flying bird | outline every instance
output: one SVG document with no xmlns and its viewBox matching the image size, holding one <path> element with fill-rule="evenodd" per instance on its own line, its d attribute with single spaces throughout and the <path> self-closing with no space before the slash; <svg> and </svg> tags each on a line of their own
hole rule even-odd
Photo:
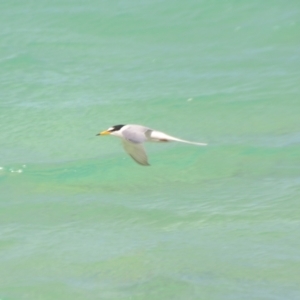
<svg viewBox="0 0 300 300">
<path fill-rule="evenodd" d="M 123 146 L 126 152 L 139 164 L 145 166 L 149 166 L 147 155 L 143 146 L 143 142 L 167 142 L 174 141 L 179 142 L 201 146 L 206 146 L 206 143 L 201 143 L 188 141 L 171 136 L 159 131 L 140 125 L 128 124 L 130 125 L 116 125 L 111 127 L 106 130 L 99 133 L 96 135 L 112 135 L 121 138 Z"/>
</svg>

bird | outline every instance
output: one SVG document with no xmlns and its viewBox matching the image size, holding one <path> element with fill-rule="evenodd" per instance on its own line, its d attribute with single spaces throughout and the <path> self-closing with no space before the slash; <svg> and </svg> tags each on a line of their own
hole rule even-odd
<svg viewBox="0 0 300 300">
<path fill-rule="evenodd" d="M 169 142 L 173 141 L 185 143 L 195 145 L 201 146 L 205 146 L 208 144 L 204 143 L 193 142 L 177 138 L 169 135 L 163 132 L 152 129 L 141 125 L 131 124 L 125 125 L 116 125 L 112 126 L 105 130 L 97 134 L 97 136 L 112 135 L 121 138 L 124 149 L 131 157 L 134 161 L 143 166 L 149 166 L 148 158 L 143 145 L 144 142 Z"/>
</svg>

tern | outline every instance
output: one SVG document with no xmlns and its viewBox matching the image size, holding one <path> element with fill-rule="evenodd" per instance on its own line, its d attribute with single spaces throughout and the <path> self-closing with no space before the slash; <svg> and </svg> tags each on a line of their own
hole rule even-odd
<svg viewBox="0 0 300 300">
<path fill-rule="evenodd" d="M 121 138 L 123 146 L 126 152 L 139 164 L 145 166 L 149 166 L 147 155 L 143 146 L 143 142 L 169 142 L 174 141 L 179 142 L 201 146 L 205 146 L 208 144 L 204 143 L 193 142 L 181 139 L 168 135 L 165 133 L 141 125 L 130 124 L 126 125 L 115 125 L 102 132 L 98 133 L 97 136 L 108 135 L 112 135 Z"/>
</svg>

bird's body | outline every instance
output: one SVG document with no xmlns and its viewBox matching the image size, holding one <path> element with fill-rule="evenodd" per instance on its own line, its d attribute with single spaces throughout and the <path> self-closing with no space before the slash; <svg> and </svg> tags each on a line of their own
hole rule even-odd
<svg viewBox="0 0 300 300">
<path fill-rule="evenodd" d="M 145 166 L 149 165 L 146 152 L 143 146 L 143 142 L 166 142 L 175 141 L 190 144 L 201 146 L 205 146 L 207 144 L 203 143 L 191 142 L 177 138 L 141 125 L 130 124 L 128 125 L 115 125 L 97 135 L 106 135 L 108 134 L 116 136 L 122 139 L 123 146 L 126 152 L 138 163 Z"/>
</svg>

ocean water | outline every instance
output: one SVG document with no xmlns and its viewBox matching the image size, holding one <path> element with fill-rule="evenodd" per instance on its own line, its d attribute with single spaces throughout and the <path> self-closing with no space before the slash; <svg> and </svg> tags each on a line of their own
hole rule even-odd
<svg viewBox="0 0 300 300">
<path fill-rule="evenodd" d="M 0 2 L 0 300 L 50 299 L 123 299 L 188 299 L 299 300 L 300 295 L 300 2 L 295 0 L 285 1 L 204 1 L 194 0 L 180 1 L 134 0 L 126 1 L 15 0 Z M 151 167 L 140 167 L 124 152 L 117 138 L 95 136 L 98 132 L 116 124 L 142 124 L 184 139 L 208 143 L 207 147 L 171 143 L 146 145 Z"/>
</svg>

